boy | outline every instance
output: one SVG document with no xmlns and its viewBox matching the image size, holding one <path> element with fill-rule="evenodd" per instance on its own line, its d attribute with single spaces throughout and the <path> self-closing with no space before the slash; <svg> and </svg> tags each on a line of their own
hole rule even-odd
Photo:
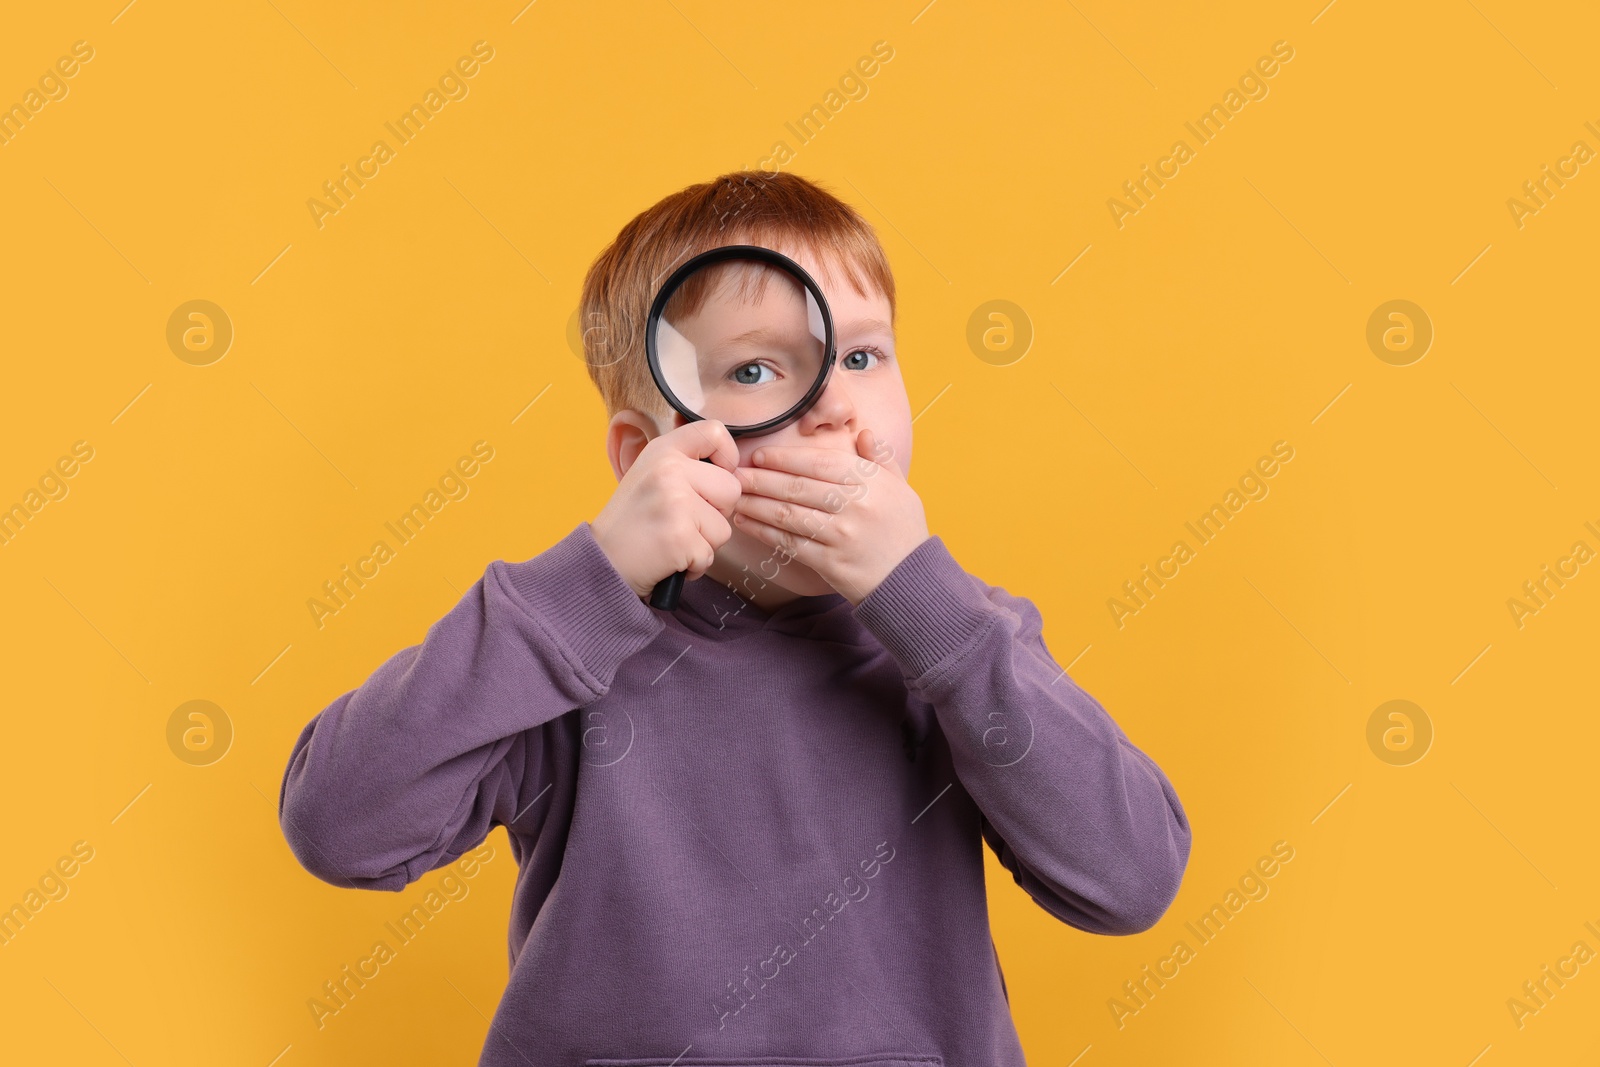
<svg viewBox="0 0 1600 1067">
<path fill-rule="evenodd" d="M 926 526 L 921 502 L 908 484 L 912 420 L 894 346 L 894 279 L 871 226 L 827 191 L 795 174 L 734 174 L 679 191 L 632 220 L 588 271 L 582 298 L 589 369 L 611 414 L 606 445 L 619 485 L 599 515 L 528 561 L 495 561 L 453 610 L 306 725 L 288 762 L 279 809 L 287 842 L 308 871 L 337 886 L 397 891 L 473 849 L 504 825 L 519 869 L 510 926 L 510 974 L 479 1067 L 612 1064 L 1010 1067 L 1024 1062 L 987 920 L 983 841 L 1041 908 L 1093 934 L 1132 934 L 1152 927 L 1175 897 L 1192 843 L 1186 815 L 1167 777 L 1051 659 L 1035 605 L 967 574 Z M 801 419 L 773 435 L 735 440 L 719 422 L 684 422 L 653 388 L 641 334 L 654 289 L 676 264 L 712 246 L 758 243 L 788 253 L 817 278 L 835 316 L 839 359 L 819 400 Z M 656 581 L 687 569 L 680 609 L 669 614 L 645 603 Z"/>
</svg>

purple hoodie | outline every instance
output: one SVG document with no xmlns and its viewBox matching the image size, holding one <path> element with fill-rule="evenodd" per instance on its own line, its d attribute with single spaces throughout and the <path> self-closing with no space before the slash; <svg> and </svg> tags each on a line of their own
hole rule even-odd
<svg viewBox="0 0 1600 1067">
<path fill-rule="evenodd" d="M 510 976 L 479 1061 L 480 1067 L 629 1065 L 1018 1067 L 1025 1064 L 988 923 L 983 841 L 1038 905 L 1071 927 L 1098 934 L 1134 934 L 1155 925 L 1175 897 L 1191 848 L 1190 824 L 1167 776 L 1050 657 L 1034 604 L 966 574 L 937 535 L 925 540 L 858 606 L 837 594 L 802 597 L 767 613 L 711 579 L 687 583 L 676 613 L 650 608 L 620 577 L 584 523 L 526 562 L 497 561 L 449 613 L 305 726 L 287 763 L 279 820 L 293 853 L 312 874 L 334 885 L 396 892 L 480 845 L 493 828 L 504 825 L 519 869 L 510 921 Z"/>
</svg>

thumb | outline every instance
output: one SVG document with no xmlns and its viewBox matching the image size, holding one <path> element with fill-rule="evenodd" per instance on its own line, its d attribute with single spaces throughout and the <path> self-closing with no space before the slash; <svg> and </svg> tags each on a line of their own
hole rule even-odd
<svg viewBox="0 0 1600 1067">
<path fill-rule="evenodd" d="M 869 429 L 863 429 L 858 435 L 856 441 L 858 456 L 872 461 L 904 478 L 904 472 L 894 454 L 891 446 Z"/>
</svg>

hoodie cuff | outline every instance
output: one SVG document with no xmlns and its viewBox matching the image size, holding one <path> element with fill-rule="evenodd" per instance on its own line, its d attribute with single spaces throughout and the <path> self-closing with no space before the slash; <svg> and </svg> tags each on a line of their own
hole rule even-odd
<svg viewBox="0 0 1600 1067">
<path fill-rule="evenodd" d="M 591 523 L 584 521 L 545 551 L 523 562 L 497 561 L 492 567 L 542 628 L 564 646 L 603 687 L 609 687 L 620 664 L 650 643 L 665 628 L 661 620 L 621 576 L 594 538 Z"/>
<path fill-rule="evenodd" d="M 907 677 L 925 688 L 936 683 L 945 670 L 951 668 L 981 633 L 1001 619 L 1003 612 L 986 597 L 978 582 L 957 563 L 939 536 L 928 537 L 890 572 L 882 582 L 853 609 L 856 619 L 875 636 L 896 659 Z"/>
</svg>

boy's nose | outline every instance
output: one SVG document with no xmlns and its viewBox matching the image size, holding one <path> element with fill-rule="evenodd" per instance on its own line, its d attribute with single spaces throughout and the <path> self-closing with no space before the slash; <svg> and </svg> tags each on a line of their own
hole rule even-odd
<svg viewBox="0 0 1600 1067">
<path fill-rule="evenodd" d="M 849 386 L 836 364 L 830 375 L 827 385 L 814 403 L 800 419 L 799 429 L 802 433 L 811 434 L 830 429 L 854 429 L 856 410 Z"/>
</svg>

